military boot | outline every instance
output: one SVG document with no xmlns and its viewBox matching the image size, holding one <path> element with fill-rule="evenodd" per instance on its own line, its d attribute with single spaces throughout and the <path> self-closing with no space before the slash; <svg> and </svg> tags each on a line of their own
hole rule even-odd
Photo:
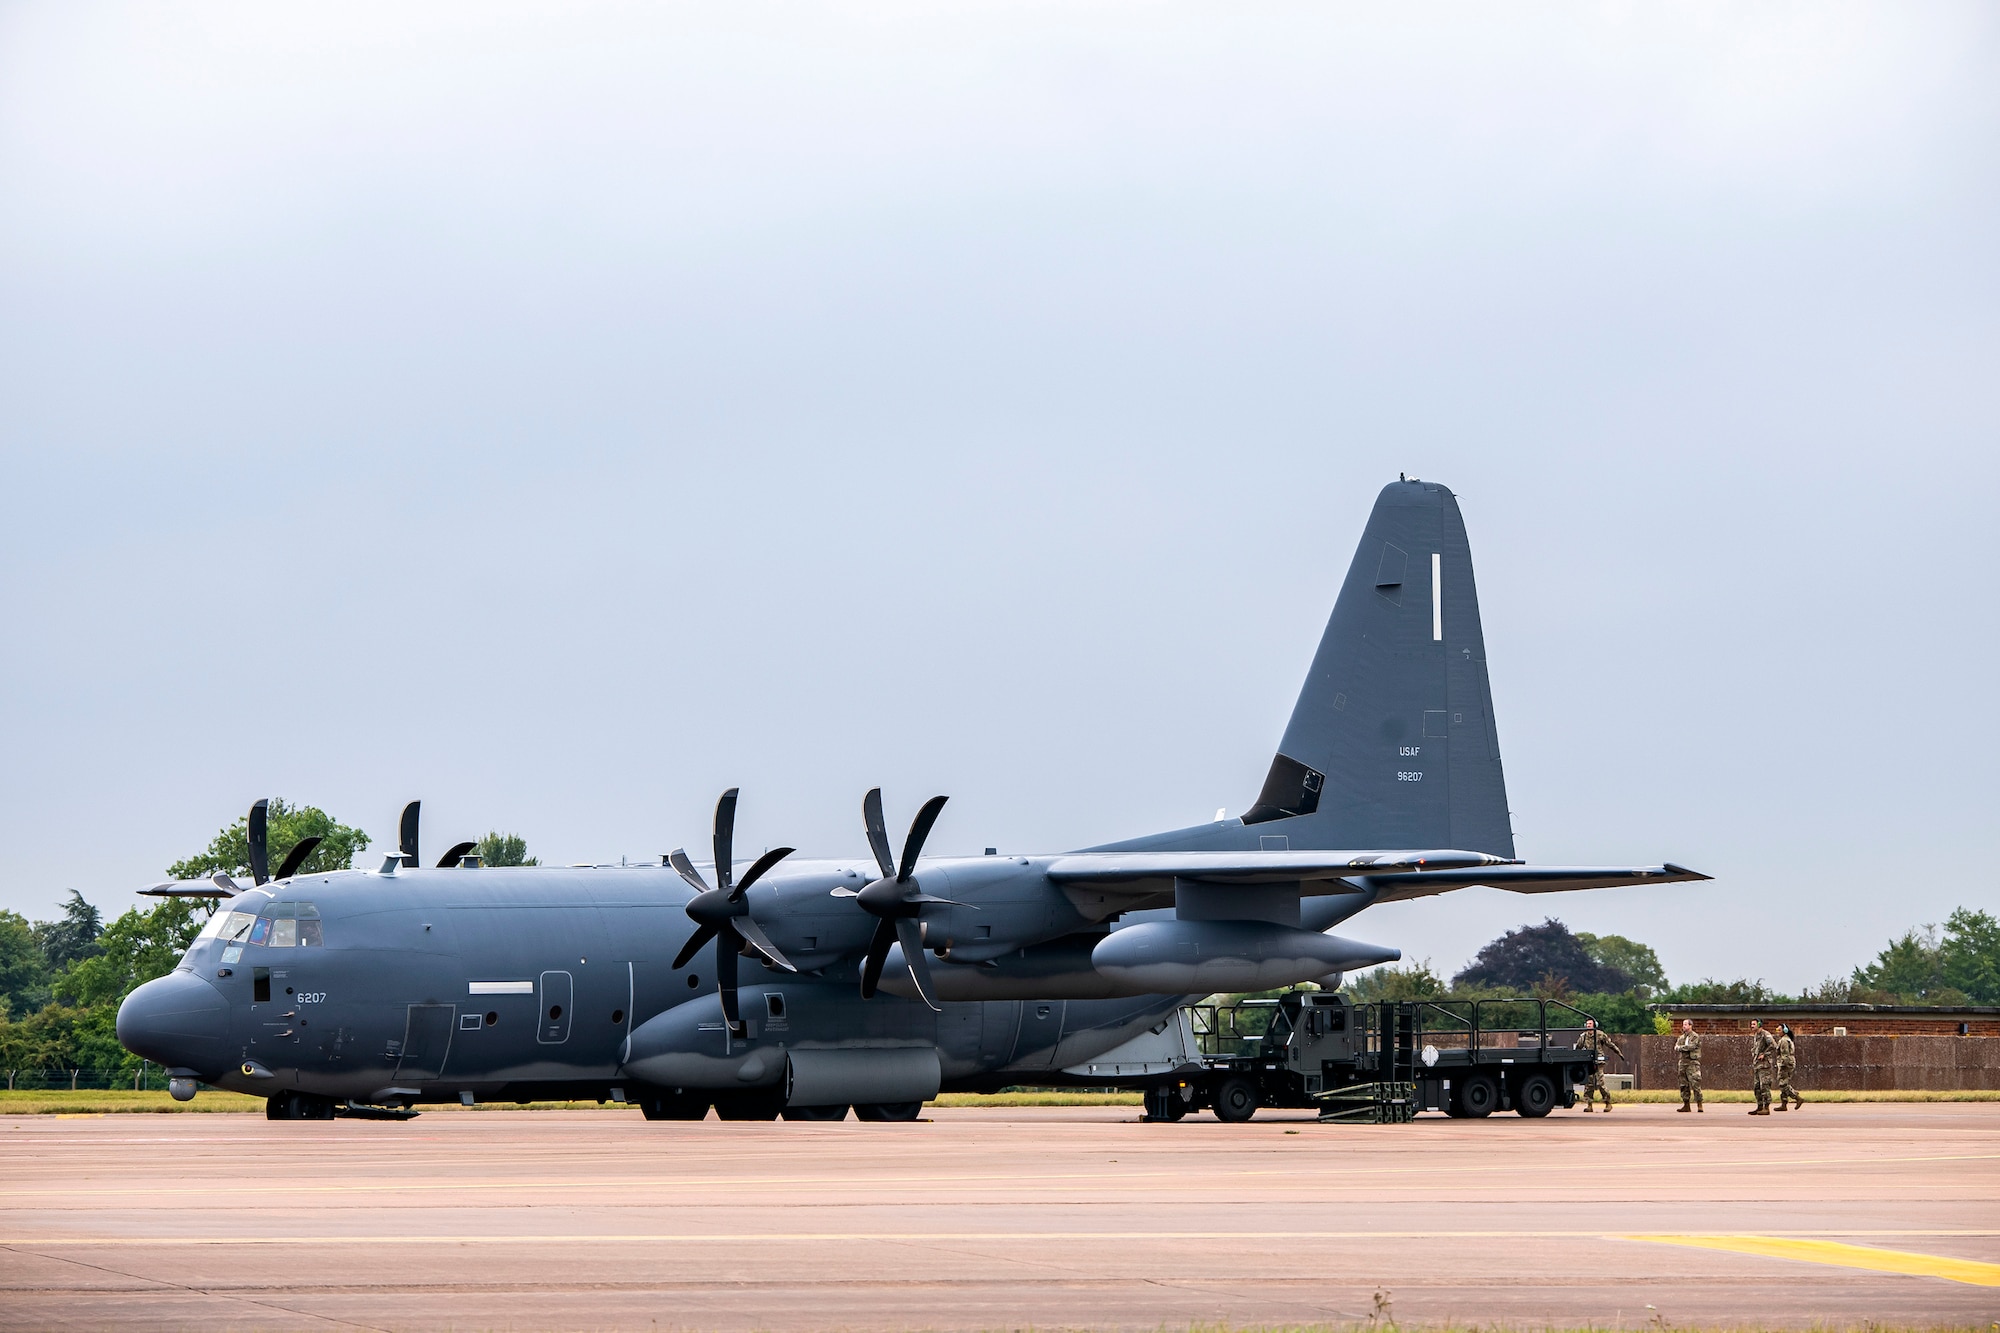
<svg viewBox="0 0 2000 1333">
<path fill-rule="evenodd" d="M 1685 1091 L 1683 1094 L 1682 1106 L 1678 1109 L 1678 1113 L 1689 1113 L 1692 1109 L 1690 1097 Z"/>
<path fill-rule="evenodd" d="M 1695 1095 L 1695 1108 L 1698 1113 L 1705 1113 L 1705 1107 L 1701 1095 L 1698 1091 Z"/>
<path fill-rule="evenodd" d="M 1788 1109 L 1786 1101 L 1781 1097 L 1776 1105 L 1773 1109 L 1778 1112 L 1783 1112 Z"/>
</svg>

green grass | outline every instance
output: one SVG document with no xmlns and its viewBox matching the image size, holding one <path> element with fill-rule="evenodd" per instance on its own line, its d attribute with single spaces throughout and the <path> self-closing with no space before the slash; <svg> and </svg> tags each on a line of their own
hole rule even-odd
<svg viewBox="0 0 2000 1333">
<path fill-rule="evenodd" d="M 192 1102 L 175 1102 L 166 1091 L 104 1090 L 79 1090 L 13 1091 L 0 1089 L 0 1114 L 11 1115 L 144 1113 L 161 1112 L 262 1112 L 266 1103 L 261 1098 L 212 1090 L 202 1090 Z"/>
</svg>

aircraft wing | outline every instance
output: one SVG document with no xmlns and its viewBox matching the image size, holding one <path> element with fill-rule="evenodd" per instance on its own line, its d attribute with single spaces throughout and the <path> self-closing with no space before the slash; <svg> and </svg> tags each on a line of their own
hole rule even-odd
<svg viewBox="0 0 2000 1333">
<path fill-rule="evenodd" d="M 1383 889 L 1377 902 L 1401 901 L 1474 886 L 1487 886 L 1520 893 L 1541 893 L 1638 885 L 1704 881 L 1713 877 L 1671 863 L 1650 867 L 1546 867 L 1517 864 L 1501 865 L 1486 869 L 1445 869 L 1421 873 L 1400 873 L 1367 876 L 1370 883 Z"/>
<path fill-rule="evenodd" d="M 1426 873 L 1439 869 L 1473 871 L 1519 864 L 1485 853 L 1440 849 L 1415 851 L 1088 852 L 1057 857 L 1045 868 L 1049 878 L 1057 883 L 1105 889 L 1117 893 L 1146 894 L 1171 891 L 1175 878 L 1214 883 L 1255 884 L 1348 880 L 1360 877 Z"/>
</svg>

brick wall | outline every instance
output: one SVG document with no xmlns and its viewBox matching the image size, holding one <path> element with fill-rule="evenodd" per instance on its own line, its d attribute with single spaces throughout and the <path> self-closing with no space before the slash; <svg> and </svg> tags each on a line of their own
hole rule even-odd
<svg viewBox="0 0 2000 1333">
<path fill-rule="evenodd" d="M 1797 1034 L 1798 1066 L 1794 1086 L 1801 1090 L 1934 1091 L 2000 1089 L 2000 1040 L 1972 1037 L 1921 1035 L 1836 1036 Z M 1703 1087 L 1748 1090 L 1752 1085 L 1750 1036 L 1703 1030 Z M 1679 1087 L 1672 1036 L 1640 1035 L 1617 1038 L 1633 1059 L 1606 1065 L 1613 1072 L 1622 1072 L 1621 1064 L 1631 1067 L 1641 1089 L 1671 1089 Z"/>
</svg>

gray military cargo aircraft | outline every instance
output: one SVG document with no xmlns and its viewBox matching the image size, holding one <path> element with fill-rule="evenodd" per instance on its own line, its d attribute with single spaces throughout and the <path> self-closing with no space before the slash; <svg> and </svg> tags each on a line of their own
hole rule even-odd
<svg viewBox="0 0 2000 1333">
<path fill-rule="evenodd" d="M 181 1098 L 201 1083 L 266 1097 L 272 1119 L 405 1114 L 420 1103 L 576 1098 L 636 1102 L 650 1119 L 805 1119 L 910 1119 L 935 1093 L 1049 1080 L 1162 1024 L 1187 997 L 1313 981 L 1400 957 L 1400 951 L 1327 933 L 1367 907 L 1481 884 L 1526 893 L 1707 879 L 1680 866 L 1540 867 L 1515 860 L 1469 545 L 1455 496 L 1443 485 L 1403 479 L 1381 491 L 1262 789 L 1243 816 L 1055 855 L 922 856 L 945 797 L 923 804 L 896 852 L 875 790 L 862 802 L 868 857 L 805 860 L 780 847 L 741 867 L 732 846 L 736 791 L 717 804 L 711 860 L 698 865 L 680 850 L 653 866 L 482 867 L 461 843 L 434 869 L 419 865 L 413 804 L 398 848 L 375 869 L 301 875 L 298 849 L 268 878 L 261 837 L 253 838 L 254 884 L 162 888 L 227 896 L 173 973 L 136 988 L 118 1013 L 118 1037 L 132 1052 L 165 1065 Z"/>
</svg>

